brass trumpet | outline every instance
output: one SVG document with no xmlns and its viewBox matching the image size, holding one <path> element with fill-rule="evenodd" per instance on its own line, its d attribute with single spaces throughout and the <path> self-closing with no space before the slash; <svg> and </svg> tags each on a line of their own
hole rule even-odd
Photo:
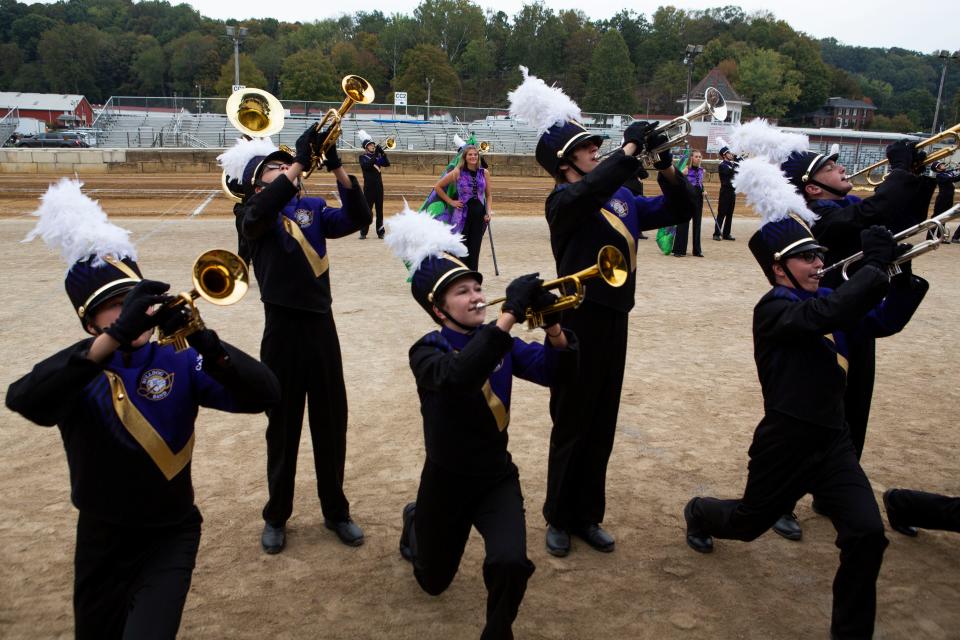
<svg viewBox="0 0 960 640">
<path fill-rule="evenodd" d="M 489 152 L 492 148 L 491 142 L 486 141 L 481 141 L 478 145 L 478 151 L 481 153 L 485 153 Z"/>
<path fill-rule="evenodd" d="M 708 87 L 705 92 L 703 103 L 697 108 L 654 129 L 647 137 L 653 137 L 662 133 L 667 135 L 667 141 L 653 149 L 643 150 L 638 154 L 646 167 L 650 168 L 657 160 L 660 152 L 668 150 L 684 139 L 690 134 L 693 120 L 697 120 L 708 115 L 717 120 L 722 121 L 726 118 L 727 110 L 724 98 L 719 90 L 713 87 Z"/>
<path fill-rule="evenodd" d="M 932 152 L 918 165 L 914 167 L 915 170 L 941 160 L 952 155 L 960 150 L 960 123 L 936 135 L 916 143 L 915 147 L 918 149 L 940 143 L 946 143 L 947 138 L 952 138 L 952 142 L 948 147 Z M 889 170 L 885 171 L 878 180 L 871 178 L 871 174 L 879 168 L 890 163 L 884 159 L 847 176 L 848 180 L 852 181 L 855 177 L 865 174 L 867 183 L 874 187 L 881 184 L 889 174 Z"/>
<path fill-rule="evenodd" d="M 945 224 L 960 217 L 960 203 L 932 218 L 925 220 L 894 235 L 894 240 L 898 243 L 912 236 L 921 234 L 930 236 L 915 245 L 894 260 L 888 268 L 888 273 L 892 276 L 901 272 L 899 265 L 925 253 L 938 249 L 943 242 L 946 236 Z M 818 271 L 817 275 L 821 276 L 836 269 L 840 268 L 844 280 L 850 279 L 847 272 L 850 265 L 862 259 L 864 255 L 862 251 Z"/>
<path fill-rule="evenodd" d="M 585 296 L 585 290 L 582 281 L 600 276 L 610 286 L 616 288 L 622 286 L 627 281 L 629 274 L 624 256 L 617 248 L 611 245 L 604 245 L 598 253 L 597 264 L 573 274 L 545 282 L 541 285 L 543 290 L 562 289 L 564 293 L 553 304 L 541 309 L 528 308 L 525 313 L 525 321 L 530 329 L 543 326 L 545 316 L 565 310 L 579 307 Z M 505 301 L 505 296 L 485 303 L 478 304 L 477 309 L 484 308 Z M 575 290 L 571 293 L 565 293 L 568 285 Z"/>
<path fill-rule="evenodd" d="M 327 134 L 324 140 L 318 148 L 313 150 L 311 165 L 308 170 L 304 172 L 304 177 L 308 177 L 324 162 L 326 151 L 335 144 L 341 134 L 341 122 L 344 115 L 356 104 L 369 104 L 375 99 L 375 91 L 368 81 L 357 75 L 348 75 L 343 77 L 341 85 L 346 97 L 339 108 L 329 110 L 315 126 L 318 133 L 323 131 L 327 126 Z"/>
<path fill-rule="evenodd" d="M 158 344 L 163 345 L 172 344 L 178 353 L 187 348 L 186 336 L 206 328 L 194 303 L 199 296 L 213 304 L 221 306 L 229 305 L 239 301 L 245 294 L 249 285 L 249 277 L 246 264 L 238 255 L 226 250 L 214 249 L 205 252 L 198 257 L 193 265 L 192 274 L 193 289 L 188 292 L 181 292 L 177 297 L 166 304 L 164 308 L 173 309 L 185 306 L 191 311 L 188 323 L 169 335 L 158 329 Z"/>
<path fill-rule="evenodd" d="M 395 137 L 391 136 L 384 141 L 383 146 L 385 149 L 390 150 L 394 149 L 396 146 L 396 141 Z"/>
</svg>

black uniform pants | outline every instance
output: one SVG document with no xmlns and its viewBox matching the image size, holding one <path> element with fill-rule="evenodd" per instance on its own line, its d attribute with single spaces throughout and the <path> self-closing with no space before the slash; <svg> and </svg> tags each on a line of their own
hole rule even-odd
<svg viewBox="0 0 960 640">
<path fill-rule="evenodd" d="M 247 238 L 243 235 L 242 228 L 243 212 L 242 203 L 236 203 L 234 206 L 235 223 L 238 236 L 238 249 L 237 253 L 249 267 L 251 260 L 251 252 Z"/>
<path fill-rule="evenodd" d="M 736 192 L 732 189 L 726 190 L 721 187 L 718 200 L 717 217 L 715 226 L 714 235 L 720 235 L 724 238 L 731 238 L 732 217 L 735 209 L 736 199 Z"/>
<path fill-rule="evenodd" d="M 849 426 L 851 438 L 858 460 L 862 457 L 874 389 L 876 338 L 860 335 L 850 332 L 848 336 L 848 365 L 847 384 L 844 397 L 845 419 Z"/>
<path fill-rule="evenodd" d="M 626 356 L 628 313 L 602 306 L 587 300 L 579 308 L 563 313 L 563 325 L 576 333 L 580 343 L 580 366 L 575 380 L 551 388 L 550 412 L 553 421 L 548 464 L 547 494 L 542 513 L 548 523 L 565 530 L 602 522 L 605 512 L 605 483 L 607 466 L 614 442 Z"/>
<path fill-rule="evenodd" d="M 677 225 L 676 234 L 673 247 L 673 254 L 685 255 L 687 251 L 688 238 L 690 233 L 690 227 L 692 223 L 692 248 L 694 254 L 702 254 L 701 239 L 701 230 L 703 203 L 703 193 L 701 189 L 695 188 L 697 195 L 695 199 L 695 203 L 690 223 L 684 222 Z"/>
<path fill-rule="evenodd" d="M 484 205 L 479 199 L 473 198 L 466 204 L 467 213 L 463 230 L 464 240 L 469 254 L 463 260 L 467 267 L 473 270 L 478 270 L 479 254 L 486 226 L 484 219 L 486 215 L 486 210 Z"/>
<path fill-rule="evenodd" d="M 261 348 L 261 359 L 278 378 L 281 388 L 281 405 L 268 410 L 267 445 L 267 470 L 269 499 L 263 510 L 263 519 L 276 526 L 284 524 L 292 513 L 297 461 L 304 415 L 305 402 L 309 402 L 309 425 L 313 448 L 319 496 L 324 519 L 341 522 L 349 517 L 349 504 L 343 492 L 347 420 L 347 400 L 343 376 L 341 353 L 334 319 L 331 313 L 315 313 L 265 303 L 265 325 Z"/>
<path fill-rule="evenodd" d="M 432 595 L 439 595 L 448 588 L 456 574 L 472 526 L 476 527 L 484 540 L 485 552 L 483 575 L 488 594 L 486 610 L 486 623 L 481 639 L 513 639 L 511 627 L 523 598 L 528 580 L 536 568 L 526 555 L 526 535 L 523 499 L 516 469 L 504 476 L 489 478 L 470 477 L 444 470 L 427 459 L 422 472 L 417 498 L 413 529 L 410 536 L 410 546 L 414 554 L 414 576 L 423 590 Z"/>
<path fill-rule="evenodd" d="M 895 510 L 897 519 L 901 524 L 927 529 L 933 529 L 960 532 L 960 497 L 954 497 L 912 490 L 900 489 L 890 493 L 888 498 L 891 505 Z"/>
<path fill-rule="evenodd" d="M 79 639 L 172 639 L 176 637 L 190 584 L 200 540 L 202 519 L 196 507 L 182 523 L 160 527 L 117 525 L 80 512 L 77 527 L 74 597 L 75 637 Z"/>
<path fill-rule="evenodd" d="M 795 501 L 808 492 L 826 509 L 837 532 L 835 543 L 840 550 L 840 564 L 833 583 L 833 606 L 831 632 L 833 638 L 870 638 L 873 631 L 876 607 L 876 582 L 887 543 L 879 510 L 870 483 L 859 464 L 847 430 L 825 429 L 774 414 L 767 414 L 757 428 L 749 453 L 750 458 L 746 487 L 740 500 L 700 498 L 693 505 L 694 524 L 701 532 L 718 538 L 751 541 L 766 531 Z"/>
<path fill-rule="evenodd" d="M 375 227 L 378 237 L 382 237 L 384 233 L 383 217 L 384 193 L 382 179 L 378 173 L 376 177 L 370 177 L 364 176 L 364 185 L 363 190 L 365 198 L 372 211 L 375 211 Z M 367 236 L 369 229 L 369 225 L 362 227 L 361 236 Z"/>
</svg>

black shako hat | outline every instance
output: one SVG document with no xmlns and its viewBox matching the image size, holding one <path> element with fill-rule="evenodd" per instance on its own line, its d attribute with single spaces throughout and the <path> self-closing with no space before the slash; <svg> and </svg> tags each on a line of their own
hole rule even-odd
<svg viewBox="0 0 960 640">
<path fill-rule="evenodd" d="M 818 243 L 807 224 L 798 216 L 791 213 L 788 217 L 766 223 L 751 236 L 748 245 L 755 258 L 769 281 L 774 283 L 773 264 L 781 261 L 793 255 L 810 250 L 817 250 L 826 251 L 826 248 Z"/>
<path fill-rule="evenodd" d="M 572 120 L 568 120 L 547 129 L 541 136 L 538 142 L 535 153 L 538 163 L 552 176 L 556 177 L 559 172 L 559 164 L 579 145 L 586 142 L 593 142 L 599 147 L 604 139 L 602 135 L 589 133 L 581 123 Z"/>
<path fill-rule="evenodd" d="M 837 161 L 839 153 L 829 154 L 821 154 L 810 151 L 794 151 L 781 165 L 781 169 L 788 179 L 802 195 L 804 185 L 811 182 L 818 171 L 829 161 Z"/>
<path fill-rule="evenodd" d="M 132 258 L 126 257 L 121 260 L 111 256 L 105 256 L 98 266 L 93 266 L 97 261 L 93 255 L 76 262 L 67 272 L 64 283 L 67 294 L 84 328 L 89 321 L 92 313 L 103 303 L 119 295 L 125 294 L 143 278 L 138 265 Z"/>
<path fill-rule="evenodd" d="M 440 319 L 434 312 L 433 305 L 453 283 L 463 277 L 470 276 L 482 283 L 484 277 L 480 272 L 470 269 L 457 258 L 445 253 L 439 256 L 431 256 L 424 259 L 417 270 L 411 275 L 411 287 L 412 295 L 418 303 L 436 323 L 442 324 Z"/>
</svg>

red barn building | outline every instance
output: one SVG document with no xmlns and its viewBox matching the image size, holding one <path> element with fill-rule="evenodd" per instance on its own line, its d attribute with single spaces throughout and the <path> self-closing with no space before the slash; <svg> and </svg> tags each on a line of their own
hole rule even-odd
<svg viewBox="0 0 960 640">
<path fill-rule="evenodd" d="M 83 95 L 6 92 L 0 92 L 0 118 L 13 109 L 19 109 L 19 118 L 31 118 L 45 122 L 52 128 L 81 127 L 92 125 L 94 118 L 93 108 Z"/>
</svg>

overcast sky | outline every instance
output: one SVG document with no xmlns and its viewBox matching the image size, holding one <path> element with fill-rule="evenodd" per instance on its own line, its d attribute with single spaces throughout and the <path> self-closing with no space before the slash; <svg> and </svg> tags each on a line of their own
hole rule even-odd
<svg viewBox="0 0 960 640">
<path fill-rule="evenodd" d="M 716 2 L 709 0 L 698 0 L 694 2 L 635 0 L 626 4 L 621 0 L 592 0 L 588 2 L 571 0 L 546 0 L 545 4 L 555 10 L 579 8 L 593 19 L 606 19 L 627 7 L 648 17 L 660 6 L 671 4 L 684 9 L 701 9 L 718 6 L 737 5 L 747 12 L 770 9 L 797 30 L 818 38 L 833 37 L 845 44 L 876 47 L 898 47 L 927 53 L 941 49 L 953 51 L 960 49 L 960 36 L 957 31 L 960 4 L 952 0 L 877 0 L 857 2 L 850 0 L 812 0 L 776 3 L 758 0 Z M 346 3 L 329 2 L 275 3 L 262 0 L 190 0 L 189 4 L 208 17 L 220 19 L 235 18 L 239 19 L 273 17 L 280 20 L 308 22 L 353 12 L 379 10 L 388 15 L 395 13 L 412 14 L 419 0 L 364 0 Z M 501 10 L 513 17 L 525 2 L 504 0 L 474 2 L 485 9 Z"/>
</svg>

